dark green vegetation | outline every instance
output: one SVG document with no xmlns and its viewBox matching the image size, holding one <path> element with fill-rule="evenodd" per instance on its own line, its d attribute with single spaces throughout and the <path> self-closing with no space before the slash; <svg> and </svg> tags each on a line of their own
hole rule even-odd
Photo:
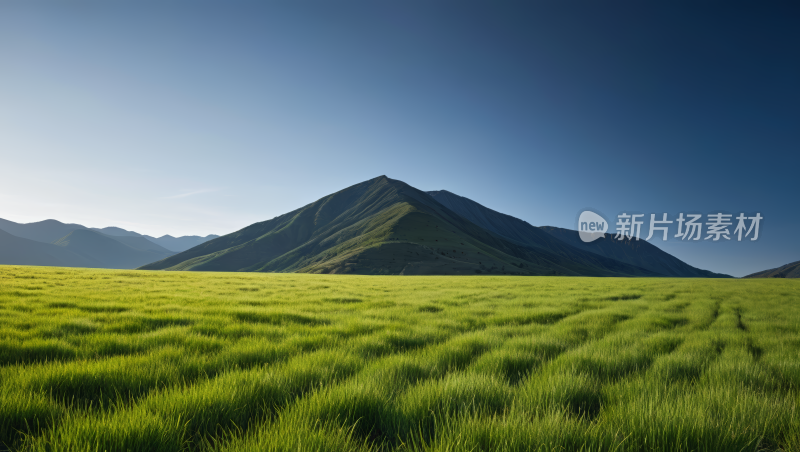
<svg viewBox="0 0 800 452">
<path fill-rule="evenodd" d="M 545 249 L 569 259 L 578 261 L 586 258 L 585 253 L 577 253 L 576 249 L 588 252 L 645 269 L 662 276 L 685 277 L 731 277 L 692 267 L 644 240 L 615 240 L 611 234 L 606 234 L 604 239 L 586 243 L 581 240 L 577 231 L 553 227 L 535 227 L 520 219 L 494 211 L 466 198 L 442 190 L 427 192 L 437 201 L 461 216 L 490 231 L 516 243 Z"/>
<path fill-rule="evenodd" d="M 522 241 L 500 235 L 473 222 L 440 203 L 431 196 L 404 183 L 381 176 L 325 197 L 300 209 L 205 243 L 182 253 L 142 267 L 152 270 L 236 271 L 430 275 L 463 274 L 634 276 L 663 276 L 646 269 L 575 248 L 539 230 L 537 240 Z"/>
<path fill-rule="evenodd" d="M 755 273 L 744 277 L 746 278 L 800 278 L 800 260 L 777 268 Z"/>
<path fill-rule="evenodd" d="M 297 274 L 154 272 L 0 266 L 0 443 L 13 450 L 284 451 L 527 451 L 531 450 L 706 451 L 800 451 L 800 285 L 797 280 L 760 280 L 647 278 L 425 277 L 336 276 Z"/>
</svg>

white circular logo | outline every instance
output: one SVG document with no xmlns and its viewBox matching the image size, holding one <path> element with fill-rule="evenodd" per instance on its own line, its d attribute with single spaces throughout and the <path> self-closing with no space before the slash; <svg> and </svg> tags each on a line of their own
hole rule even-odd
<svg viewBox="0 0 800 452">
<path fill-rule="evenodd" d="M 578 224 L 578 230 L 581 240 L 588 243 L 603 237 L 608 228 L 608 222 L 601 216 L 591 211 L 586 210 L 580 214 Z"/>
</svg>

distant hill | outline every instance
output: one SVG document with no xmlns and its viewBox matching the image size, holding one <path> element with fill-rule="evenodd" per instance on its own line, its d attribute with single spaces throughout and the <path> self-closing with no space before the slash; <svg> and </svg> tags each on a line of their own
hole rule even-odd
<svg viewBox="0 0 800 452">
<path fill-rule="evenodd" d="M 220 236 L 212 234 L 204 237 L 200 236 L 188 236 L 174 237 L 170 235 L 165 235 L 157 238 L 145 235 L 144 237 L 153 242 L 169 250 L 177 252 L 182 252 L 201 244 L 219 237 Z"/>
<path fill-rule="evenodd" d="M 118 237 L 124 237 L 128 236 L 133 237 L 145 237 L 141 234 L 137 233 L 133 231 L 129 231 L 121 228 L 111 226 L 113 227 L 97 228 L 88 228 L 90 229 L 108 235 Z"/>
<path fill-rule="evenodd" d="M 691 266 L 644 240 L 636 240 L 628 239 L 620 240 L 614 239 L 612 234 L 605 234 L 603 238 L 587 243 L 581 240 L 577 231 L 543 225 L 540 229 L 573 246 L 596 254 L 634 265 L 642 267 L 665 276 L 682 277 L 732 278 L 732 276 L 699 269 Z"/>
<path fill-rule="evenodd" d="M 744 276 L 744 278 L 800 278 L 800 260 L 777 268 L 763 271 Z"/>
<path fill-rule="evenodd" d="M 145 251 L 150 251 L 167 255 L 175 254 L 175 251 L 167 249 L 143 236 L 111 236 L 106 234 L 102 234 L 106 237 L 112 238 L 114 240 L 135 249 Z"/>
<path fill-rule="evenodd" d="M 129 246 L 113 237 L 87 229 L 77 229 L 52 244 L 92 261 L 99 262 L 102 268 L 110 268 L 127 269 L 136 268 L 145 264 L 162 259 L 175 253 L 163 249 L 159 250 L 135 248 L 147 240 L 140 237 L 123 237 L 123 239 L 139 239 L 141 242 L 134 242 L 134 246 Z M 149 244 L 153 246 L 159 245 Z"/>
<path fill-rule="evenodd" d="M 444 190 L 427 192 L 436 200 L 465 218 L 486 229 L 513 241 L 535 247 L 547 249 L 569 260 L 586 262 L 592 265 L 610 268 L 620 262 L 642 268 L 663 276 L 686 277 L 730 277 L 692 267 L 646 241 L 613 241 L 599 240 L 589 243 L 583 242 L 576 231 L 550 227 L 535 227 L 520 219 L 495 211 L 469 199 Z M 603 257 L 597 260 L 594 256 Z"/>
<path fill-rule="evenodd" d="M 188 236 L 174 237 L 170 235 L 165 235 L 157 238 L 152 236 L 139 234 L 135 232 L 115 227 L 107 227 L 101 229 L 93 228 L 91 229 L 116 237 L 125 237 L 127 236 L 142 237 L 153 243 L 157 244 L 165 249 L 176 252 L 184 251 L 205 242 L 219 237 L 220 236 L 212 234 L 204 237 L 200 236 Z"/>
<path fill-rule="evenodd" d="M 76 254 L 69 250 L 52 244 L 44 243 L 16 236 L 0 229 L 0 265 L 29 265 L 75 267 L 102 267 L 101 263 L 89 257 Z"/>
<path fill-rule="evenodd" d="M 32 223 L 22 224 L 0 218 L 0 229 L 15 236 L 45 243 L 51 243 L 77 229 L 86 229 L 84 226 L 76 224 L 67 224 L 51 219 Z"/>
<path fill-rule="evenodd" d="M 158 238 L 123 229 L 118 227 L 90 228 L 77 224 L 65 224 L 53 219 L 32 223 L 23 224 L 13 222 L 8 220 L 0 219 L 0 229 L 15 236 L 46 243 L 53 243 L 75 230 L 82 229 L 87 229 L 105 234 L 133 247 L 139 249 L 150 249 L 154 251 L 164 251 L 181 252 L 220 236 L 212 234 L 205 237 L 197 236 L 188 236 L 174 237 L 168 234 Z M 139 240 L 119 239 L 123 237 L 140 237 L 158 246 L 149 248 Z"/>
<path fill-rule="evenodd" d="M 294 211 L 267 221 L 254 224 L 234 233 L 215 239 L 158 262 L 146 265 L 141 269 L 152 269 L 212 271 L 261 271 L 325 273 L 390 274 L 506 274 L 539 275 L 652 276 L 656 274 L 644 269 L 619 262 L 610 263 L 615 269 L 592 264 L 589 260 L 578 262 L 569 260 L 548 250 L 515 243 L 483 228 L 457 214 L 438 202 L 428 194 L 399 181 L 382 176 L 347 188 Z"/>
<path fill-rule="evenodd" d="M 106 268 L 119 268 L 130 269 L 171 256 L 176 253 L 150 240 L 145 236 L 118 228 L 89 229 L 77 224 L 66 224 L 53 220 L 22 224 L 0 219 L 0 264 Z M 119 235 L 108 235 L 98 231 L 110 232 Z M 42 241 L 55 237 L 50 243 Z M 188 241 L 197 241 L 192 237 L 188 237 Z"/>
</svg>

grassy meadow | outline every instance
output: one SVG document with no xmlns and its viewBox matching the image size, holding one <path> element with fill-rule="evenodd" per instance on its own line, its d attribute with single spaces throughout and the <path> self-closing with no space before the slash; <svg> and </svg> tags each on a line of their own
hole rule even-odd
<svg viewBox="0 0 800 452">
<path fill-rule="evenodd" d="M 47 451 L 527 451 L 531 450 L 642 451 L 800 451 L 800 281 L 486 276 L 368 276 L 124 271 L 2 266 L 0 270 L 0 450 Z"/>
</svg>

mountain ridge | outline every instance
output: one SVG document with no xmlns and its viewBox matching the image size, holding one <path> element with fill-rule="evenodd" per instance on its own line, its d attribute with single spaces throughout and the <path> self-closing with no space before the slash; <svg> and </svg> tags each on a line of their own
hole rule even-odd
<svg viewBox="0 0 800 452">
<path fill-rule="evenodd" d="M 163 258 L 175 253 L 168 251 L 155 251 L 151 249 L 134 248 L 110 236 L 88 229 L 76 229 L 52 244 L 66 249 L 89 260 L 93 260 L 101 263 L 103 268 L 132 269 Z M 124 237 L 135 239 L 145 240 L 140 237 Z"/>
<path fill-rule="evenodd" d="M 92 228 L 50 220 L 25 225 L 0 219 L 0 225 L 32 237 L 49 238 L 61 232 L 68 233 L 52 242 L 59 250 L 8 239 L 0 242 L 0 252 L 4 243 L 16 253 L 27 248 L 47 262 L 60 262 L 71 259 L 79 264 L 110 268 L 137 268 L 153 270 L 233 271 L 381 274 L 496 274 L 536 275 L 730 277 L 692 267 L 645 241 L 601 240 L 587 244 L 579 240 L 578 232 L 554 227 L 537 227 L 515 217 L 498 212 L 446 190 L 425 192 L 384 175 L 345 188 L 273 219 L 255 223 L 225 236 L 188 236 L 177 238 L 167 235 L 158 239 L 116 227 Z M 201 242 L 183 251 L 174 252 L 156 241 L 181 239 Z"/>
<path fill-rule="evenodd" d="M 594 266 L 583 262 L 571 262 L 548 250 L 535 248 L 512 242 L 469 221 L 435 200 L 428 194 L 400 181 L 381 176 L 346 188 L 286 214 L 247 227 L 158 262 L 146 265 L 141 269 L 216 271 L 293 271 L 317 273 L 406 274 L 542 274 L 616 276 L 658 276 L 644 269 L 615 261 L 613 269 Z"/>
<path fill-rule="evenodd" d="M 588 243 L 584 242 L 580 239 L 578 231 L 549 226 L 542 226 L 541 229 L 557 237 L 563 241 L 575 247 L 620 261 L 644 267 L 666 276 L 678 277 L 732 278 L 732 276 L 713 272 L 694 267 L 667 253 L 647 241 L 628 238 L 621 240 L 614 239 L 612 234 L 604 234 L 604 237 Z"/>
<path fill-rule="evenodd" d="M 796 261 L 779 267 L 758 272 L 753 273 L 743 277 L 748 279 L 757 278 L 800 278 L 800 261 Z"/>
<path fill-rule="evenodd" d="M 3 219 L 0 224 L 23 235 L 46 239 L 66 231 L 64 236 L 58 238 L 49 243 L 15 235 L 0 228 L 0 263 L 10 265 L 27 265 L 104 268 L 132 269 L 148 263 L 162 259 L 176 253 L 168 250 L 140 235 L 113 236 L 74 224 L 65 224 L 55 220 L 47 220 L 35 223 L 30 228 Z"/>
<path fill-rule="evenodd" d="M 645 241 L 615 241 L 601 248 L 596 242 L 586 243 L 579 239 L 578 232 L 565 229 L 549 227 L 537 227 L 515 217 L 495 211 L 472 200 L 445 190 L 428 191 L 434 199 L 480 226 L 516 242 L 547 249 L 568 259 L 592 261 L 594 265 L 602 265 L 607 261 L 592 260 L 586 253 L 639 267 L 663 276 L 686 277 L 729 277 L 693 267 L 685 263 Z M 643 258 L 641 254 L 647 254 L 648 258 Z M 641 250 L 633 251 L 634 246 Z"/>
<path fill-rule="evenodd" d="M 51 243 L 77 229 L 85 229 L 83 225 L 63 223 L 57 220 L 49 219 L 37 222 L 27 223 L 18 223 L 0 218 L 0 229 L 14 236 L 44 243 Z"/>
<path fill-rule="evenodd" d="M 52 219 L 29 223 L 18 223 L 0 218 L 0 229 L 15 236 L 44 243 L 53 243 L 75 230 L 84 229 L 95 231 L 117 239 L 121 237 L 141 237 L 168 251 L 177 253 L 186 250 L 206 241 L 219 237 L 218 235 L 210 234 L 204 237 L 200 236 L 186 236 L 174 237 L 170 235 L 164 235 L 160 237 L 154 237 L 112 226 L 103 228 L 88 228 L 79 224 L 68 224 Z M 118 240 L 129 245 L 135 241 Z M 139 248 L 146 247 L 140 244 Z"/>
</svg>

